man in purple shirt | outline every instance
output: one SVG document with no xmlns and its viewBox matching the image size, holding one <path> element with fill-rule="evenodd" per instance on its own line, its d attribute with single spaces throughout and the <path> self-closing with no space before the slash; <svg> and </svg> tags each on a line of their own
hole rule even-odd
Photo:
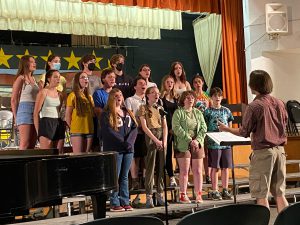
<svg viewBox="0 0 300 225">
<path fill-rule="evenodd" d="M 284 150 L 284 146 L 287 142 L 287 138 L 285 134 L 285 130 L 287 122 L 287 113 L 283 102 L 271 96 L 270 94 L 273 88 L 273 83 L 268 73 L 262 70 L 254 70 L 250 75 L 249 87 L 251 88 L 252 94 L 256 95 L 254 101 L 249 104 L 243 116 L 242 126 L 239 128 L 230 128 L 219 122 L 219 130 L 230 132 L 236 135 L 247 137 L 251 136 L 251 144 L 253 151 L 251 158 L 249 174 L 249 183 L 251 195 L 257 200 L 257 204 L 269 207 L 268 198 L 269 190 L 276 200 L 278 213 L 279 212 L 289 205 L 285 197 L 286 163 L 286 155 Z"/>
</svg>

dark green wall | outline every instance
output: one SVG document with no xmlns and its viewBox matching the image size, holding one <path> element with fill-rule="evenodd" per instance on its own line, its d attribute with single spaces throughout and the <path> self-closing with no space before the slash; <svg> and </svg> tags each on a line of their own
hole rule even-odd
<svg viewBox="0 0 300 225">
<path fill-rule="evenodd" d="M 136 47 L 126 47 L 128 48 L 115 49 L 115 52 L 119 52 L 126 55 L 126 69 L 127 73 L 134 77 L 137 75 L 140 65 L 145 63 L 150 65 L 152 70 L 152 75 L 154 82 L 160 84 L 161 78 L 165 75 L 169 73 L 171 63 L 175 61 L 180 61 L 183 63 L 189 82 L 196 73 L 201 73 L 195 45 L 192 21 L 199 16 L 195 15 L 183 13 L 182 16 L 183 30 L 161 30 L 161 40 L 144 40 L 134 39 L 110 38 L 110 42 L 113 46 L 116 42 L 119 46 L 138 46 Z M 35 32 L 13 31 L 0 31 L 0 44 L 10 44 L 36 46 L 53 46 L 57 47 L 57 45 L 64 46 L 71 46 L 71 36 L 63 34 L 54 34 Z M 217 86 L 221 87 L 222 82 L 221 57 L 220 57 L 214 80 L 213 86 Z"/>
<path fill-rule="evenodd" d="M 191 81 L 192 77 L 197 73 L 201 74 L 201 70 L 198 59 L 195 43 L 192 21 L 199 16 L 183 13 L 182 16 L 183 30 L 161 30 L 161 40 L 142 40 L 134 39 L 112 38 L 110 40 L 111 44 L 117 43 L 118 45 L 129 46 L 138 46 L 136 47 L 127 47 L 126 66 L 126 72 L 133 77 L 137 75 L 140 65 L 145 63 L 151 66 L 153 81 L 159 84 L 163 76 L 169 73 L 171 63 L 175 61 L 181 61 L 186 72 L 188 81 Z M 213 85 L 221 87 L 221 80 L 222 76 L 221 65 L 221 57 L 220 57 Z"/>
</svg>

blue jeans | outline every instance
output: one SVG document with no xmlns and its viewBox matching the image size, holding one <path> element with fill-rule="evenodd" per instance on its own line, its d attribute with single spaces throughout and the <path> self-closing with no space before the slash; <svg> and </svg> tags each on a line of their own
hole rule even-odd
<svg viewBox="0 0 300 225">
<path fill-rule="evenodd" d="M 131 164 L 133 157 L 133 153 L 119 153 L 117 156 L 117 169 L 119 184 L 119 191 L 116 191 L 111 194 L 110 199 L 110 205 L 113 206 L 122 206 L 129 205 L 129 194 L 128 179 L 128 175 Z"/>
</svg>

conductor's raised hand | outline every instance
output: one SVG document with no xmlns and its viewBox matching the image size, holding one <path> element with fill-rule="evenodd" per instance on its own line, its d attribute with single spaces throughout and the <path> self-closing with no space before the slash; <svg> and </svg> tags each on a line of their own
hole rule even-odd
<svg viewBox="0 0 300 225">
<path fill-rule="evenodd" d="M 217 122 L 219 131 L 228 131 L 229 127 L 227 126 L 223 123 L 218 120 Z"/>
</svg>

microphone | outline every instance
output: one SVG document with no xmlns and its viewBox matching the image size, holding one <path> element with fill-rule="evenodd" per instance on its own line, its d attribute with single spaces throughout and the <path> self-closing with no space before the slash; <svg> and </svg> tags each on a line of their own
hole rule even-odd
<svg viewBox="0 0 300 225">
<path fill-rule="evenodd" d="M 152 106 L 157 109 L 158 109 L 161 116 L 164 116 L 169 114 L 164 110 L 165 109 L 161 106 L 156 104 Z"/>
</svg>

